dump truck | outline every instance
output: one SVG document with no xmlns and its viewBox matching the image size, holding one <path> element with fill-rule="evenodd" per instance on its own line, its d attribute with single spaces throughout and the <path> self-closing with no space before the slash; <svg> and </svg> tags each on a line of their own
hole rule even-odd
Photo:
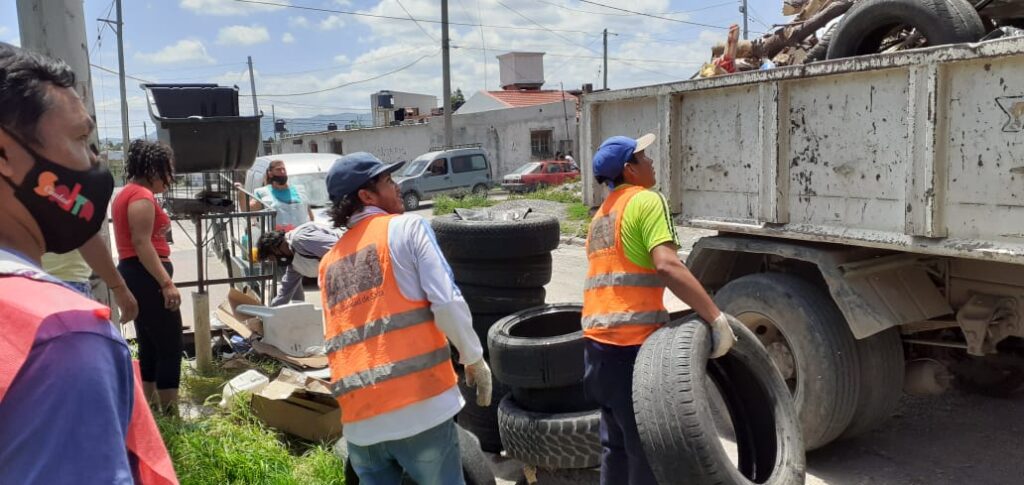
<svg viewBox="0 0 1024 485">
<path fill-rule="evenodd" d="M 1024 37 L 873 55 L 650 86 L 588 93 L 582 97 L 581 160 L 588 161 L 607 136 L 653 133 L 659 138 L 648 150 L 655 163 L 659 191 L 665 195 L 679 226 L 718 231 L 696 242 L 685 262 L 723 308 L 743 322 L 763 343 L 794 396 L 808 450 L 873 429 L 893 414 L 904 390 L 936 394 L 956 385 L 992 394 L 1008 394 L 1024 387 L 1024 64 Z M 594 180 L 590 163 L 583 163 L 584 199 L 590 206 L 600 205 L 608 190 Z"/>
</svg>

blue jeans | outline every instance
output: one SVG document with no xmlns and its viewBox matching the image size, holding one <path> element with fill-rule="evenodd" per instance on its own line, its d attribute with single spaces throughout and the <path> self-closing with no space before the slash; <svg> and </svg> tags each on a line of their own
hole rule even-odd
<svg viewBox="0 0 1024 485">
<path fill-rule="evenodd" d="M 90 281 L 82 282 L 64 281 L 64 283 L 78 292 L 82 294 L 91 299 L 95 298 L 93 297 Z"/>
<path fill-rule="evenodd" d="M 585 383 L 587 391 L 601 409 L 600 438 L 602 446 L 601 474 L 600 485 L 656 485 L 657 483 L 641 444 L 634 413 L 632 395 L 632 382 L 635 360 L 641 346 L 617 346 L 600 343 L 587 339 L 585 343 Z"/>
<path fill-rule="evenodd" d="M 349 459 L 362 485 L 399 485 L 402 481 L 403 471 L 419 485 L 464 485 L 458 434 L 453 420 L 448 420 L 440 425 L 408 438 L 383 442 L 365 447 L 349 443 Z"/>
</svg>

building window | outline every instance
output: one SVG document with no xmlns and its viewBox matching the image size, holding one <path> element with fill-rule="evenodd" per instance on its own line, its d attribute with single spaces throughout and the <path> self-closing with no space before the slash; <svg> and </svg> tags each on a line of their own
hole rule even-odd
<svg viewBox="0 0 1024 485">
<path fill-rule="evenodd" d="M 552 130 L 538 130 L 530 132 L 531 152 L 531 156 L 535 158 L 550 158 L 552 155 Z"/>
<path fill-rule="evenodd" d="M 316 142 L 312 141 L 311 141 L 309 145 L 310 147 L 310 152 L 313 153 L 318 153 L 318 145 Z"/>
<path fill-rule="evenodd" d="M 332 139 L 331 142 L 331 153 L 337 154 L 339 155 L 343 155 L 343 145 L 342 140 L 338 139 Z"/>
</svg>

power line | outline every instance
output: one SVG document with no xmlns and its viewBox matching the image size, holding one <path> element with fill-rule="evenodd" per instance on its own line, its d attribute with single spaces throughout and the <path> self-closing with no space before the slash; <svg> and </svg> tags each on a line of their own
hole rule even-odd
<svg viewBox="0 0 1024 485">
<path fill-rule="evenodd" d="M 670 18 L 651 14 L 634 11 L 587 0 L 579 0 L 581 2 L 620 11 L 652 18 L 669 21 L 690 25 L 724 30 L 728 30 L 728 27 L 719 26 Z"/>
<path fill-rule="evenodd" d="M 358 16 L 391 20 L 421 22 L 426 23 L 441 24 L 441 20 L 402 17 L 374 14 L 362 12 L 331 9 L 313 7 L 287 4 L 256 0 L 233 0 L 236 2 L 290 8 L 302 10 Z M 552 29 L 542 29 L 526 27 L 501 25 L 488 25 L 463 22 L 450 22 L 448 24 L 453 25 L 469 27 L 483 27 L 501 29 L 535 31 L 546 30 L 551 31 Z M 553 29 L 559 32 L 596 35 L 590 32 L 577 30 L 559 29 Z"/>
<path fill-rule="evenodd" d="M 415 48 L 401 51 L 387 55 L 377 56 L 369 60 L 363 61 L 361 62 L 365 64 L 370 64 L 387 59 L 395 57 L 403 56 L 423 50 L 425 48 L 433 48 L 433 46 L 420 46 Z M 344 67 L 332 66 L 330 67 L 318 68 L 300 71 L 278 72 L 265 73 L 260 71 L 261 76 L 279 76 L 311 73 L 338 70 Z"/>
<path fill-rule="evenodd" d="M 674 64 L 697 65 L 702 65 L 702 62 L 679 61 L 663 59 L 636 59 L 630 58 L 608 57 L 608 60 L 653 63 Z M 583 59 L 603 59 L 603 56 L 587 56 L 571 54 L 545 52 L 544 55 L 554 57 L 567 57 Z M 473 50 L 487 50 L 480 47 L 476 47 L 461 45 L 453 45 L 453 48 Z M 514 48 L 510 48 L 510 50 L 528 50 L 536 48 L 519 47 Z"/>
<path fill-rule="evenodd" d="M 562 39 L 571 44 L 582 47 L 596 54 L 604 54 L 586 46 L 578 43 L 552 30 L 548 29 L 544 26 L 507 5 L 499 0 L 496 0 L 498 4 L 537 26 L 549 31 L 552 34 Z M 624 64 L 628 65 L 637 69 L 661 76 L 674 77 L 679 77 L 647 69 L 630 63 L 626 61 L 620 60 Z"/>
<path fill-rule="evenodd" d="M 575 9 L 553 2 L 545 0 L 533 0 L 537 2 L 553 6 L 566 10 L 574 12 L 598 15 L 611 16 L 626 17 L 634 15 L 641 15 L 636 13 L 623 13 L 601 12 L 596 12 L 587 10 Z M 653 15 L 676 15 L 692 13 L 721 7 L 734 5 L 736 1 L 729 1 L 691 10 L 672 12 L 667 12 L 657 13 Z"/>
<path fill-rule="evenodd" d="M 94 68 L 104 71 L 111 74 L 117 75 L 121 74 L 118 71 L 102 66 L 95 64 L 89 64 Z M 153 83 L 153 81 L 148 80 L 140 78 L 125 74 L 126 79 L 127 78 L 145 83 Z"/>
<path fill-rule="evenodd" d="M 356 84 L 367 82 L 382 78 L 387 76 L 404 70 L 412 67 L 427 57 L 432 57 L 440 53 L 440 49 L 432 54 L 427 54 L 420 57 L 412 62 L 394 70 L 369 78 L 345 83 L 333 87 L 306 92 L 281 94 L 262 94 L 257 96 L 268 97 L 284 97 L 301 96 L 321 93 L 339 89 Z"/>
<path fill-rule="evenodd" d="M 402 3 L 401 0 L 395 0 L 401 8 L 407 15 L 426 36 L 434 42 L 438 41 L 424 28 L 422 24 L 416 20 L 408 10 Z"/>
</svg>

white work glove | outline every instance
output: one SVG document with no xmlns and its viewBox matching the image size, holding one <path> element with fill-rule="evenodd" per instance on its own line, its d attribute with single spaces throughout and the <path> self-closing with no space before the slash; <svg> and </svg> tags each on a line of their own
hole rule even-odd
<svg viewBox="0 0 1024 485">
<path fill-rule="evenodd" d="M 710 322 L 712 341 L 712 350 L 710 358 L 714 359 L 723 356 L 729 351 L 736 341 L 736 337 L 730 325 L 732 323 L 741 324 L 736 318 L 721 311 L 720 315 L 714 321 Z"/>
<path fill-rule="evenodd" d="M 470 387 L 476 387 L 476 402 L 478 406 L 485 407 L 490 406 L 492 398 L 492 378 L 491 371 L 483 358 L 474 363 L 465 365 L 465 374 L 466 384 Z"/>
</svg>

